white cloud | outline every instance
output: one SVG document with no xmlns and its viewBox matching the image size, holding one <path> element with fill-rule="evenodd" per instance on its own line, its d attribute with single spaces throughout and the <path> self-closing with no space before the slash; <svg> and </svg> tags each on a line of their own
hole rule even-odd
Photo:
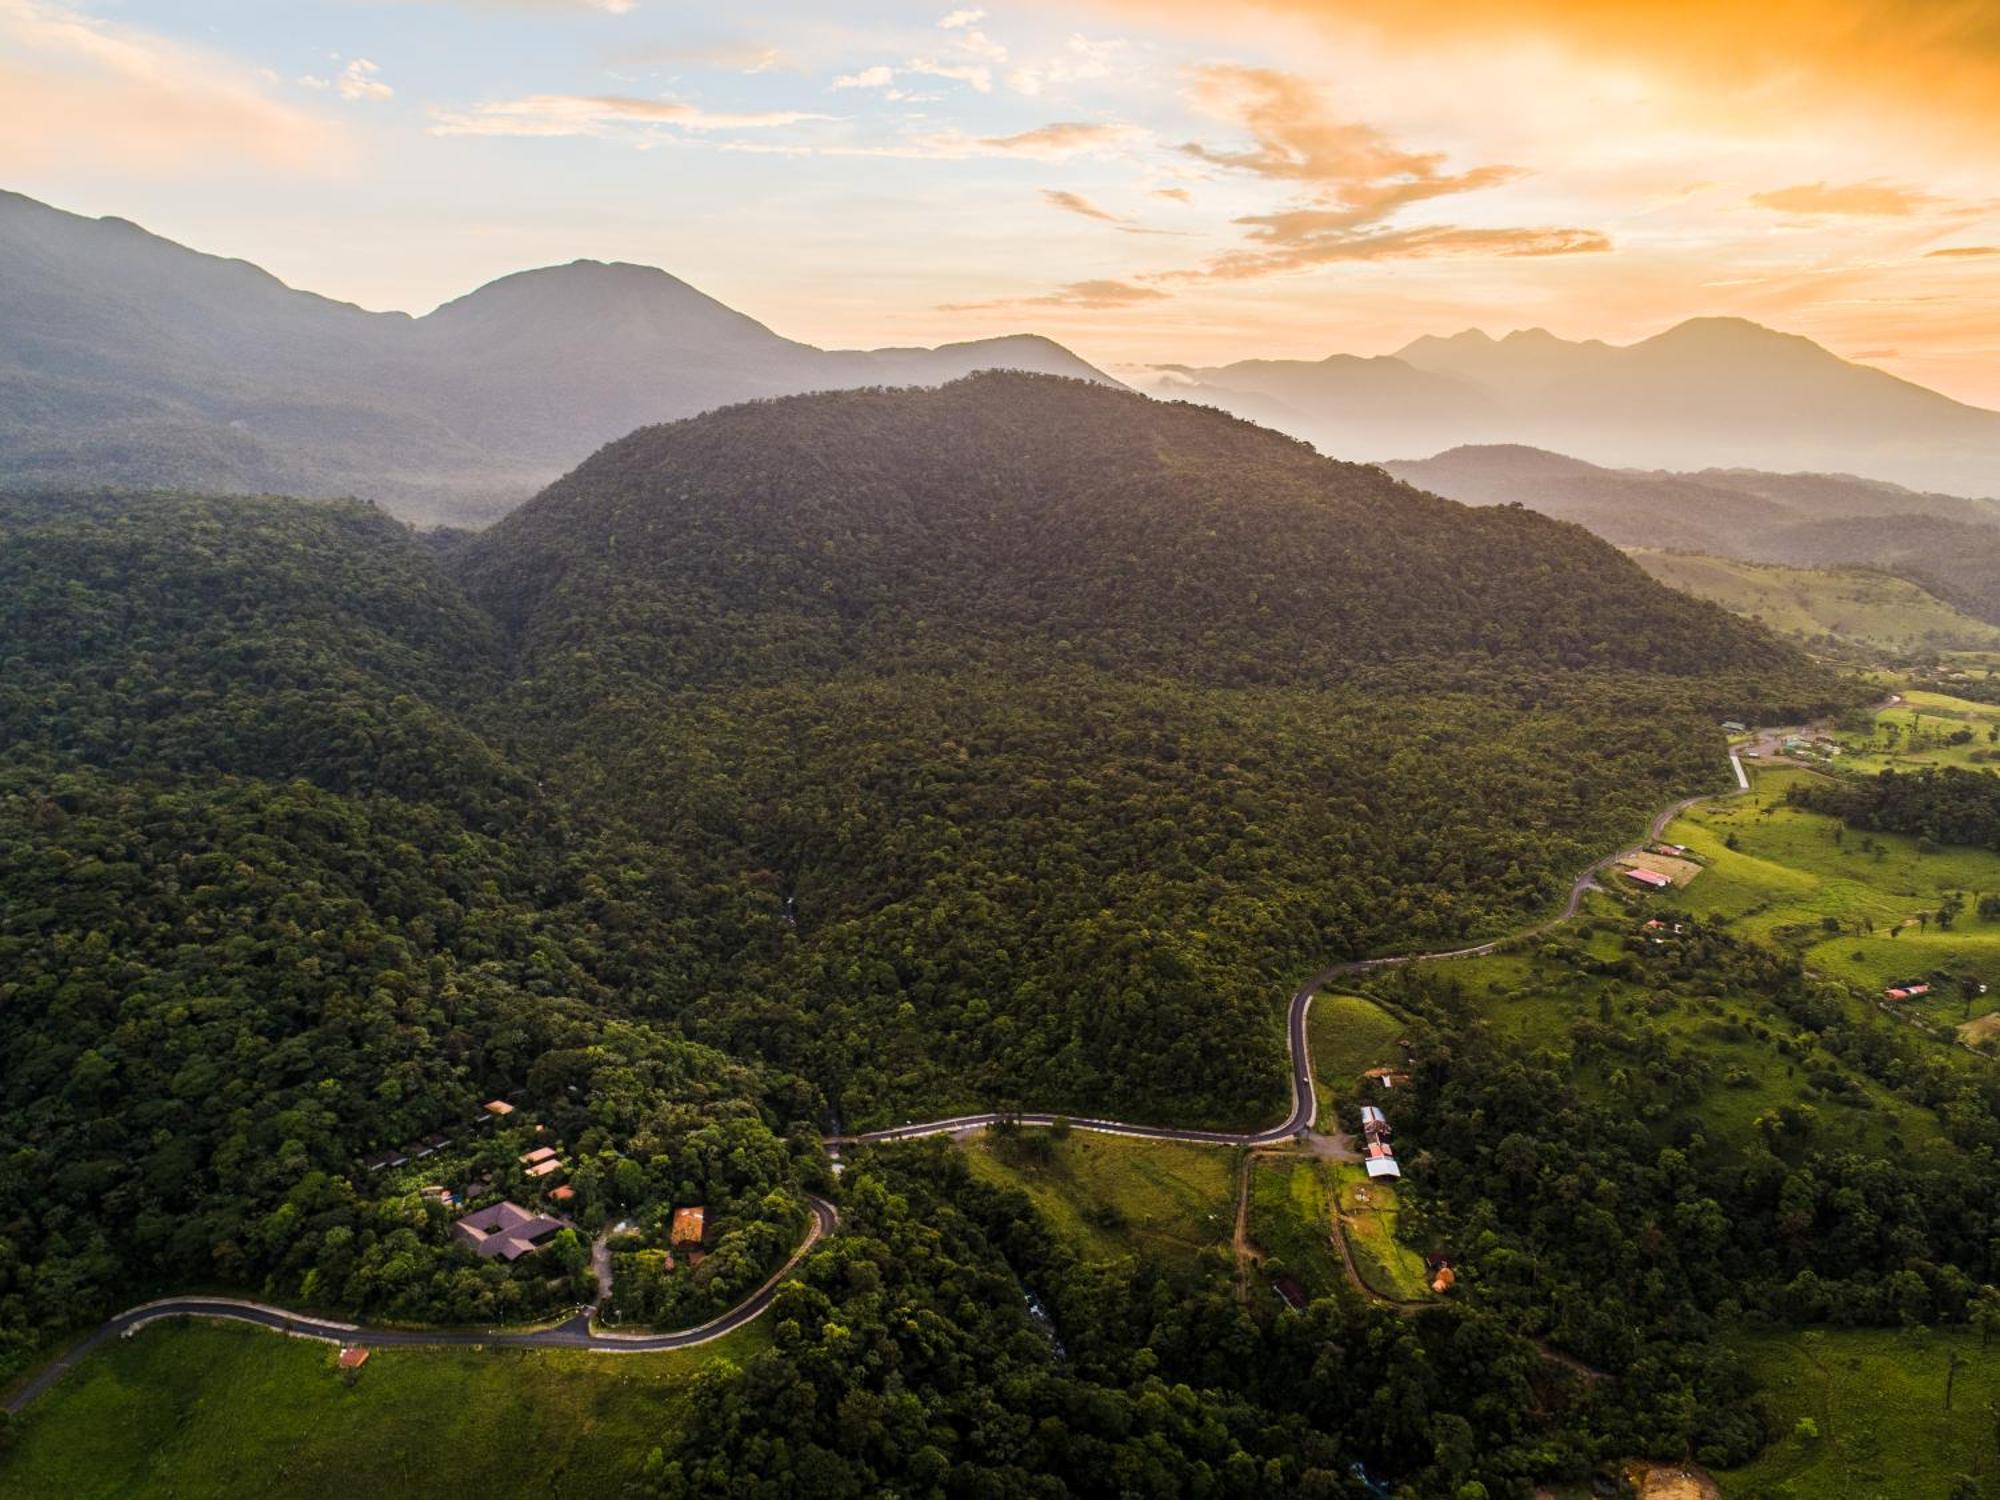
<svg viewBox="0 0 2000 1500">
<path fill-rule="evenodd" d="M 0 158 L 11 172 L 66 170 L 158 177 L 234 171 L 246 166 L 285 172 L 339 170 L 352 158 L 351 142 L 333 123 L 273 96 L 254 70 L 225 55 L 175 42 L 145 30 L 84 15 L 62 0 L 0 0 Z"/>
<path fill-rule="evenodd" d="M 800 111 L 714 112 L 684 103 L 617 96 L 589 96 L 542 94 L 478 105 L 468 111 L 434 110 L 431 134 L 446 136 L 499 136 L 550 137 L 632 135 L 642 141 L 657 137 L 661 130 L 700 132 L 774 128 L 829 117 Z"/>
<path fill-rule="evenodd" d="M 965 83 L 981 94 L 992 91 L 992 73 L 989 67 L 979 64 L 954 64 L 926 58 L 911 59 L 906 66 L 907 71 L 923 75 L 944 78 Z"/>
<path fill-rule="evenodd" d="M 1066 43 L 1064 52 L 1037 64 L 1018 67 L 1007 76 L 1008 86 L 1016 92 L 1031 96 L 1039 94 L 1046 85 L 1102 78 L 1110 75 L 1112 58 L 1128 44 L 1122 39 L 1093 39 L 1073 33 Z"/>
<path fill-rule="evenodd" d="M 338 79 L 337 90 L 342 99 L 354 102 L 369 100 L 383 100 L 392 96 L 394 90 L 378 78 L 379 68 L 373 61 L 363 58 L 350 60 Z"/>
<path fill-rule="evenodd" d="M 875 89 L 888 87 L 894 80 L 894 70 L 886 65 L 874 65 L 856 73 L 835 78 L 831 86 L 835 89 Z"/>
<path fill-rule="evenodd" d="M 944 29 L 957 29 L 974 25 L 986 18 L 987 12 L 982 9 L 957 9 L 942 17 L 937 24 Z"/>
<path fill-rule="evenodd" d="M 1005 62 L 1009 54 L 1005 46 L 995 42 L 979 30 L 968 31 L 959 44 L 963 49 L 973 55 L 995 63 Z"/>
</svg>

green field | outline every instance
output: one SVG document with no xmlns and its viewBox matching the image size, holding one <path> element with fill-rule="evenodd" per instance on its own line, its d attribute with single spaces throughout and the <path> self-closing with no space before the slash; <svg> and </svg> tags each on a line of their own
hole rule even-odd
<svg viewBox="0 0 2000 1500">
<path fill-rule="evenodd" d="M 1429 1295 L 1429 1279 L 1422 1255 L 1397 1239 L 1398 1215 L 1397 1190 L 1393 1184 L 1368 1179 L 1365 1168 L 1357 1164 L 1340 1164 L 1332 1169 L 1342 1227 L 1359 1273 L 1371 1289 L 1384 1296 L 1400 1300 L 1418 1299 Z"/>
<path fill-rule="evenodd" d="M 1772 768 L 1759 771 L 1751 795 L 1701 805 L 1671 825 L 1667 837 L 1697 851 L 1710 866 L 1703 878 L 1659 904 L 1726 921 L 1745 936 L 1790 944 L 1812 969 L 1877 992 L 1893 981 L 1942 969 L 2000 987 L 2000 923 L 1983 921 L 1968 909 L 1950 933 L 1918 924 L 1916 916 L 1934 911 L 1944 891 L 1966 891 L 1970 908 L 1980 892 L 2000 891 L 2000 854 L 1956 847 L 1925 854 L 1913 838 L 1890 834 L 1861 835 L 1828 816 L 1787 806 L 1783 789 L 1810 772 Z M 1933 998 L 1914 1009 L 1952 1023 L 1966 1017 L 1964 1001 L 1955 994 Z"/>
<path fill-rule="evenodd" d="M 1248 1233 L 1253 1244 L 1276 1261 L 1314 1297 L 1330 1295 L 1345 1278 L 1339 1254 L 1332 1241 L 1335 1193 L 1330 1164 L 1311 1158 L 1277 1159 L 1257 1156 L 1251 1166 Z"/>
<path fill-rule="evenodd" d="M 335 1369 L 332 1347 L 229 1324 L 174 1319 L 111 1345 L 81 1364 L 17 1421 L 17 1442 L 0 1465 L 0 1495 L 73 1500 L 140 1496 L 263 1497 L 425 1494 L 482 1500 L 519 1493 L 601 1497 L 625 1492 L 651 1449 L 670 1439 L 682 1417 L 690 1376 L 716 1358 L 743 1360 L 767 1344 L 763 1322 L 694 1350 L 615 1356 L 576 1351 L 381 1349 L 350 1380 Z"/>
<path fill-rule="evenodd" d="M 1572 1064 L 1575 1086 L 1585 1097 L 1631 1109 L 1669 1138 L 1682 1127 L 1697 1127 L 1717 1145 L 1752 1140 L 1759 1119 L 1785 1106 L 1811 1105 L 1824 1128 L 1852 1148 L 1877 1152 L 1944 1149 L 1936 1118 L 1817 1049 L 1800 1050 L 1793 1039 L 1796 1029 L 1759 993 L 1740 991 L 1701 996 L 1664 994 L 1645 984 L 1583 971 L 1565 949 L 1488 957 L 1452 964 L 1447 972 L 1467 989 L 1496 1029 L 1532 1046 L 1575 1055 L 1577 1027 L 1609 1025 L 1632 1041 L 1628 1050 L 1602 1049 L 1577 1057 Z M 1598 958 L 1614 957 L 1637 921 L 1622 916 L 1595 918 L 1587 929 L 1564 929 L 1569 942 Z M 1861 1025 L 1897 1024 L 1856 999 L 1848 1014 Z M 1826 1093 L 1811 1082 L 1813 1073 L 1838 1075 L 1845 1087 Z M 1674 1080 L 1681 1076 L 1705 1079 L 1696 1096 L 1683 1094 Z"/>
<path fill-rule="evenodd" d="M 1211 1246 L 1227 1246 L 1233 1231 L 1235 1198 L 1234 1153 L 1229 1149 L 1074 1131 L 1064 1140 L 1053 1140 L 1046 1131 L 1025 1131 L 1014 1140 L 988 1132 L 973 1138 L 964 1149 L 976 1177 L 1025 1191 L 1052 1226 L 1089 1259 L 1111 1259 L 1129 1254 L 1186 1259 Z"/>
<path fill-rule="evenodd" d="M 1779 1437 L 1748 1466 L 1719 1475 L 1725 1495 L 1750 1500 L 1799 1500 L 1823 1496 L 1854 1500 L 1906 1500 L 1910 1497 L 1947 1497 L 1955 1475 L 1980 1475 L 1991 1495 L 2000 1465 L 1994 1410 L 2000 1399 L 2000 1345 L 1984 1351 L 1976 1331 L 1830 1330 L 1745 1338 L 1738 1345 L 1765 1394 Z M 1963 1361 L 1953 1382 L 1951 1411 L 1943 1408 L 1947 1373 L 1954 1353 Z M 1810 1422 L 1817 1433 L 1797 1431 L 1801 1418 Z"/>
<path fill-rule="evenodd" d="M 1761 622 L 1779 633 L 1810 640 L 1830 635 L 1865 649 L 1895 653 L 2000 647 L 2000 629 L 1953 607 L 1909 581 L 1863 568 L 1808 569 L 1738 561 L 1711 556 L 1635 549 L 1629 555 L 1658 580 Z"/>
<path fill-rule="evenodd" d="M 1322 1114 L 1333 1100 L 1353 1098 L 1358 1093 L 1358 1075 L 1368 1068 L 1399 1064 L 1401 1055 L 1395 1044 L 1407 1032 L 1404 1023 L 1372 1001 L 1360 996 L 1326 993 L 1315 995 L 1307 1016 L 1313 1073 L 1321 1086 Z"/>
<path fill-rule="evenodd" d="M 1911 769 L 1932 766 L 1955 766 L 1965 768 L 2000 767 L 2000 744 L 1992 737 L 2000 725 L 2000 707 L 1929 691 L 1912 689 L 1902 692 L 1900 704 L 1876 712 L 1871 734 L 1846 733 L 1841 735 L 1843 769 L 1866 773 L 1886 768 Z M 1969 732 L 1970 738 L 1960 745 L 1948 742 L 1954 734 Z"/>
</svg>

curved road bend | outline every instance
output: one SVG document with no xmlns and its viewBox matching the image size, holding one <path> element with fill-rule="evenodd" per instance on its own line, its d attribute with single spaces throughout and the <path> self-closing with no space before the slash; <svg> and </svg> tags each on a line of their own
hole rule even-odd
<svg viewBox="0 0 2000 1500">
<path fill-rule="evenodd" d="M 510 1330 L 373 1328 L 310 1316 L 255 1302 L 225 1297 L 174 1297 L 145 1303 L 113 1316 L 41 1370 L 4 1402 L 8 1413 L 18 1413 L 82 1359 L 109 1340 L 162 1318 L 192 1316 L 239 1321 L 276 1332 L 338 1344 L 371 1347 L 484 1347 L 563 1348 L 615 1353 L 657 1352 L 695 1346 L 717 1339 L 754 1321 L 771 1305 L 778 1288 L 817 1243 L 836 1229 L 839 1215 L 832 1202 L 810 1196 L 811 1221 L 805 1238 L 784 1265 L 744 1301 L 706 1324 L 669 1333 L 616 1333 L 592 1327 L 590 1310 L 581 1311 L 558 1325 L 536 1329 Z"/>
<path fill-rule="evenodd" d="M 114 1316 L 42 1370 L 4 1402 L 6 1411 L 17 1413 L 103 1342 L 158 1318 L 187 1315 L 229 1319 L 293 1335 L 367 1347 L 482 1346 L 583 1349 L 604 1352 L 647 1352 L 689 1347 L 718 1338 L 753 1321 L 771 1304 L 778 1287 L 819 1240 L 836 1229 L 839 1215 L 832 1204 L 814 1196 L 809 1234 L 791 1258 L 745 1302 L 700 1327 L 666 1334 L 621 1334 L 593 1328 L 588 1309 L 557 1325 L 535 1330 L 380 1329 L 313 1318 L 268 1305 L 220 1297 L 183 1297 L 147 1303 Z M 1065 1118 L 1072 1128 L 1112 1135 L 1239 1147 L 1276 1144 L 1311 1129 L 1318 1119 L 1307 1022 L 1314 994 L 1338 978 L 1406 964 L 1487 956 L 1509 943 L 1540 934 L 1574 917 L 1601 871 L 1640 848 L 1633 845 L 1592 863 L 1573 883 L 1558 915 L 1521 931 L 1472 946 L 1343 962 L 1316 973 L 1292 996 L 1286 1020 L 1293 1106 L 1285 1119 L 1266 1130 L 1247 1132 L 1196 1130 L 1043 1112 L 971 1114 L 874 1131 L 824 1137 L 827 1147 L 895 1142 L 989 1127 L 1003 1120 L 1043 1127 Z M 1673 819 L 1709 796 L 1681 799 L 1655 815 L 1648 838 L 1656 841 Z M 1742 795 L 1750 786 L 1737 750 L 1729 754 L 1738 787 L 1719 796 Z M 1754 745 L 1768 756 L 1788 730 L 1762 732 Z"/>
<path fill-rule="evenodd" d="M 1415 963 L 1489 956 L 1507 944 L 1537 936 L 1575 917 L 1586 895 L 1606 868 L 1642 849 L 1644 843 L 1627 847 L 1593 862 L 1572 884 L 1559 914 L 1528 928 L 1472 946 L 1342 962 L 1316 973 L 1291 997 L 1287 1020 L 1292 1096 L 1291 1112 L 1282 1122 L 1265 1130 L 1240 1133 L 1155 1126 L 1091 1117 L 1040 1112 L 993 1112 L 964 1115 L 866 1132 L 825 1136 L 828 1147 L 889 1143 L 991 1127 L 1003 1120 L 1044 1127 L 1064 1118 L 1072 1128 L 1110 1135 L 1243 1147 L 1275 1144 L 1313 1127 L 1317 1116 L 1317 1098 L 1312 1078 L 1307 1020 L 1312 999 L 1322 988 L 1342 977 Z M 1651 821 L 1646 842 L 1656 841 L 1675 818 L 1703 801 L 1747 793 L 1750 784 L 1737 750 L 1728 755 L 1738 785 L 1732 791 L 1683 798 L 1662 809 Z M 1768 755 L 1789 730 L 1762 731 L 1754 746 Z"/>
</svg>

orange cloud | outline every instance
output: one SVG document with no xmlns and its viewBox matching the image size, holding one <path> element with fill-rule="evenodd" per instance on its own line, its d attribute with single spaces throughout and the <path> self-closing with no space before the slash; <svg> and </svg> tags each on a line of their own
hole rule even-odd
<svg viewBox="0 0 2000 1500">
<path fill-rule="evenodd" d="M 1752 195 L 1750 201 L 1755 205 L 1782 212 L 1816 215 L 1899 216 L 1940 201 L 1933 196 L 1887 183 L 1867 183 L 1833 186 L 1821 181 Z"/>
<path fill-rule="evenodd" d="M 1964 258 L 2000 256 L 2000 246 L 1982 245 L 1939 248 L 1926 253 L 1926 258 Z"/>
<path fill-rule="evenodd" d="M 1045 307 L 1116 308 L 1166 299 L 1168 294 L 1158 289 L 1110 279 L 1076 281 L 1046 294 L 969 303 L 942 304 L 940 311 L 964 311 L 1019 307 Z"/>
<path fill-rule="evenodd" d="M 136 175 L 184 176 L 254 168 L 286 172 L 339 170 L 350 162 L 353 153 L 347 137 L 327 121 L 273 97 L 258 78 L 229 59 L 128 26 L 104 22 L 41 0 L 0 0 L 0 157 L 14 171 L 111 169 Z"/>
<path fill-rule="evenodd" d="M 1120 217 L 1102 208 L 1082 195 L 1068 190 L 1044 189 L 1042 195 L 1046 202 L 1059 209 L 1086 218 L 1114 224 L 1122 224 Z"/>
<path fill-rule="evenodd" d="M 1057 122 L 1008 136 L 978 138 L 975 144 L 989 151 L 1044 160 L 1058 160 L 1144 139 L 1144 132 L 1132 126 L 1083 122 Z"/>
<path fill-rule="evenodd" d="M 1252 140 L 1248 149 L 1224 149 L 1190 142 L 1179 149 L 1212 167 L 1297 186 L 1304 201 L 1236 220 L 1263 249 L 1228 252 L 1200 268 L 1164 274 L 1169 280 L 1242 280 L 1333 263 L 1456 256 L 1537 257 L 1609 250 L 1610 239 L 1596 230 L 1554 227 L 1506 228 L 1436 225 L 1389 228 L 1386 221 L 1413 204 L 1493 187 L 1522 176 L 1518 169 L 1497 163 L 1448 172 L 1443 154 L 1401 148 L 1373 126 L 1333 114 L 1324 90 L 1305 79 L 1272 69 L 1217 64 L 1195 70 L 1192 97 L 1205 112 L 1239 126 Z"/>
<path fill-rule="evenodd" d="M 1394 41 L 1420 46 L 1445 42 L 1528 42 L 1559 45 L 1588 59 L 1674 76 L 1714 110 L 1747 120 L 1807 101 L 1849 117 L 1867 101 L 1893 102 L 1924 116 L 1952 115 L 1989 123 L 2000 119 L 2000 29 L 1983 0 L 1770 0 L 1746 7 L 1737 0 L 1389 0 L 1245 0 L 1242 9 L 1323 24 L 1338 34 L 1360 24 Z M 1210 0 L 1097 0 L 1101 9 L 1130 16 L 1176 16 L 1193 28 L 1211 30 L 1218 15 Z"/>
</svg>

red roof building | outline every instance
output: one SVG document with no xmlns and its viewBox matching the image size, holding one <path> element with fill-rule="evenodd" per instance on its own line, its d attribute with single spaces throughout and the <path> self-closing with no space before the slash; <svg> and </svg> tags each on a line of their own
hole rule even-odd
<svg viewBox="0 0 2000 1500">
<path fill-rule="evenodd" d="M 1672 884 L 1671 878 L 1659 872 L 1636 867 L 1625 870 L 1626 877 L 1632 881 L 1647 888 L 1656 890 L 1669 888 Z"/>
<path fill-rule="evenodd" d="M 699 1245 L 703 1240 L 705 1229 L 705 1210 L 702 1206 L 676 1208 L 672 1218 L 669 1241 L 674 1245 Z"/>
<path fill-rule="evenodd" d="M 367 1362 L 371 1351 L 363 1347 L 348 1346 L 341 1349 L 337 1359 L 337 1364 L 340 1369 L 357 1369 Z"/>
</svg>

